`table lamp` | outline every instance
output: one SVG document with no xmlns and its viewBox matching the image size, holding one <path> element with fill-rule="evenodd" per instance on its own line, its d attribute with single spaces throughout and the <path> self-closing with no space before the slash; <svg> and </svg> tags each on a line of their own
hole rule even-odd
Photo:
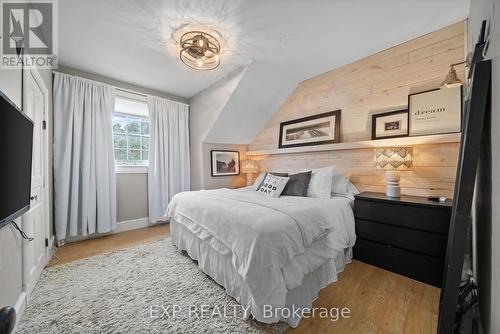
<svg viewBox="0 0 500 334">
<path fill-rule="evenodd" d="M 257 162 L 258 161 L 248 160 L 243 160 L 242 163 L 241 169 L 242 173 L 246 173 L 247 181 L 247 186 L 252 185 L 253 181 L 253 178 L 254 174 L 259 172 L 259 166 Z"/>
<path fill-rule="evenodd" d="M 400 171 L 407 171 L 412 169 L 412 165 L 413 147 L 389 147 L 377 148 L 375 151 L 375 164 L 376 168 L 386 170 L 386 195 L 390 197 L 401 197 L 400 180 Z"/>
</svg>

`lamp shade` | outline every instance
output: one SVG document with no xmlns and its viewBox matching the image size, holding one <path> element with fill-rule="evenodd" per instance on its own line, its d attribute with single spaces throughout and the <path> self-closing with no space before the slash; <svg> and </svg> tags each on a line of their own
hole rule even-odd
<svg viewBox="0 0 500 334">
<path fill-rule="evenodd" d="M 413 148 L 405 146 L 406 147 L 389 147 L 377 148 L 375 151 L 375 166 L 377 169 L 390 170 L 398 170 L 402 171 L 407 170 L 411 170 L 412 166 Z"/>
<path fill-rule="evenodd" d="M 242 162 L 241 169 L 242 173 L 258 173 L 259 171 L 259 166 L 257 162 L 252 160 L 245 160 L 243 161 Z"/>
<path fill-rule="evenodd" d="M 451 88 L 462 85 L 462 81 L 459 79 L 457 74 L 455 70 L 452 65 L 448 74 L 442 84 L 442 87 Z"/>
</svg>

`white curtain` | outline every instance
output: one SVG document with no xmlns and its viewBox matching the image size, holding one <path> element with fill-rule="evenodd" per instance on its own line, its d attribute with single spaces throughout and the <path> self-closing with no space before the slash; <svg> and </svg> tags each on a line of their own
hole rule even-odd
<svg viewBox="0 0 500 334">
<path fill-rule="evenodd" d="M 148 97 L 148 108 L 150 116 L 150 148 L 149 157 L 148 190 L 149 216 L 150 224 L 163 219 L 168 205 L 173 196 L 179 192 L 190 190 L 189 131 L 189 106 L 168 100 L 156 97 Z"/>
<path fill-rule="evenodd" d="M 96 82 L 65 74 L 55 73 L 53 93 L 54 113 L 54 170 L 55 224 L 57 240 L 61 241 L 68 237 L 84 236 L 96 233 L 104 233 L 113 230 L 116 226 L 116 187 L 112 133 L 112 115 L 114 107 L 114 93 L 112 87 Z"/>
</svg>

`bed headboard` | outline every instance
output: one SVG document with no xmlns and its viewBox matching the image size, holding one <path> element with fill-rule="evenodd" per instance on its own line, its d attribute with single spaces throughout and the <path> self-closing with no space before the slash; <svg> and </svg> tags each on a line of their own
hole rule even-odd
<svg viewBox="0 0 500 334">
<path fill-rule="evenodd" d="M 363 149 L 288 154 L 255 156 L 251 159 L 259 160 L 259 164 L 262 171 L 296 172 L 301 170 L 324 167 L 333 165 L 341 173 L 349 177 L 350 181 L 361 191 L 385 192 L 385 172 L 374 168 L 374 148 Z M 401 172 L 401 187 L 404 194 L 420 196 L 445 196 L 451 198 L 453 193 L 458 157 L 458 143 L 419 145 L 414 146 L 413 167 L 411 171 Z"/>
</svg>

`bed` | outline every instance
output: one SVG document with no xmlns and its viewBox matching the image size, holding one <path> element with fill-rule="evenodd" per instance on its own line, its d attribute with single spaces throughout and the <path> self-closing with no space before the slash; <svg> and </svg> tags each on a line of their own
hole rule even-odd
<svg viewBox="0 0 500 334">
<path fill-rule="evenodd" d="M 167 212 L 171 227 L 171 239 L 174 245 L 198 262 L 199 267 L 225 289 L 226 293 L 234 298 L 242 307 L 245 317 L 253 316 L 257 320 L 264 323 L 283 321 L 295 328 L 300 322 L 300 309 L 310 308 L 322 288 L 337 280 L 337 276 L 352 259 L 352 248 L 356 239 L 351 199 L 340 196 L 324 199 L 307 197 L 287 196 L 272 198 L 261 195 L 251 187 L 233 190 L 225 189 L 194 191 L 177 194 L 170 203 Z"/>
</svg>

